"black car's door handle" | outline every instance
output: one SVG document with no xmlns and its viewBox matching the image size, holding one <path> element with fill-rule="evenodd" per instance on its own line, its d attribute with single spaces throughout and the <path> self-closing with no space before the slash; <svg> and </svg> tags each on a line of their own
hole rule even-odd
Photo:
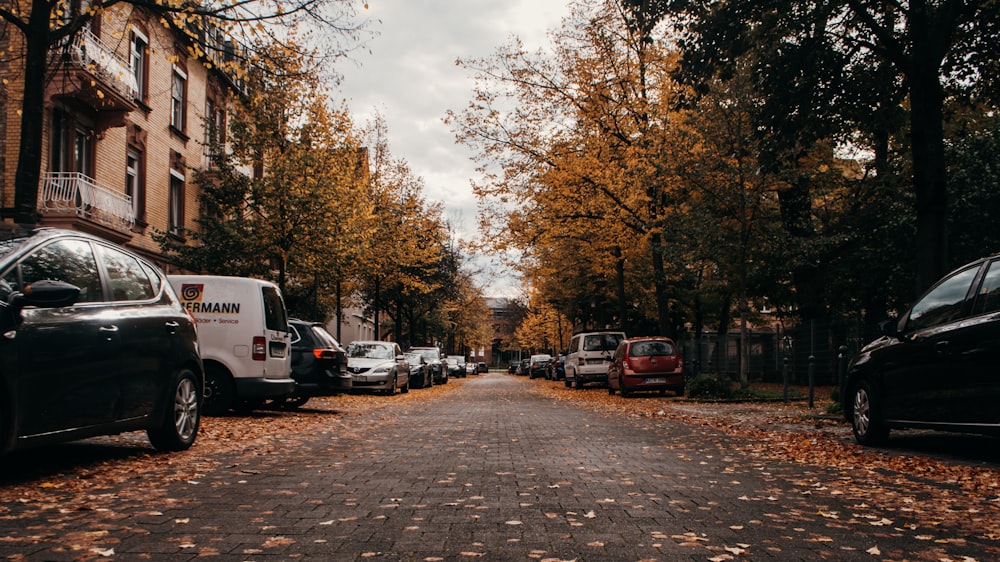
<svg viewBox="0 0 1000 562">
<path fill-rule="evenodd" d="M 949 342 L 947 341 L 940 341 L 935 344 L 935 351 L 940 354 L 944 354 L 948 352 Z"/>
<path fill-rule="evenodd" d="M 106 341 L 111 342 L 114 340 L 119 330 L 118 326 L 114 325 L 100 326 L 98 331 L 102 334 Z"/>
<path fill-rule="evenodd" d="M 168 333 L 175 334 L 180 325 L 178 322 L 171 321 L 167 321 L 165 324 Z"/>
</svg>

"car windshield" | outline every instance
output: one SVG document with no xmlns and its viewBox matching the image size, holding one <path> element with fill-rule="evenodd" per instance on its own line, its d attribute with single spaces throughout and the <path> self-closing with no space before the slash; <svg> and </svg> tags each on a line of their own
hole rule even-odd
<svg viewBox="0 0 1000 562">
<path fill-rule="evenodd" d="M 349 357 L 354 358 L 387 359 L 393 359 L 393 355 L 391 346 L 379 343 L 353 343 L 349 348 L 348 353 Z"/>
<path fill-rule="evenodd" d="M 0 258 L 10 253 L 22 245 L 29 238 L 20 234 L 8 234 L 0 239 Z"/>
<path fill-rule="evenodd" d="M 597 334 L 593 335 L 585 336 L 583 346 L 584 351 L 614 351 L 623 338 L 620 334 Z"/>
<path fill-rule="evenodd" d="M 419 355 L 427 359 L 439 360 L 440 356 L 438 351 L 434 349 L 429 349 L 425 350 L 419 350 Z"/>
</svg>

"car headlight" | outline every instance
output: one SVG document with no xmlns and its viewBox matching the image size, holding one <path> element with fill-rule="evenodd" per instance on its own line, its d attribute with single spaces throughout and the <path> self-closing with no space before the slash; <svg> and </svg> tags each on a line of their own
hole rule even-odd
<svg viewBox="0 0 1000 562">
<path fill-rule="evenodd" d="M 372 374 L 387 374 L 390 369 L 390 367 L 386 366 L 379 366 L 381 367 L 377 367 L 372 370 Z"/>
</svg>

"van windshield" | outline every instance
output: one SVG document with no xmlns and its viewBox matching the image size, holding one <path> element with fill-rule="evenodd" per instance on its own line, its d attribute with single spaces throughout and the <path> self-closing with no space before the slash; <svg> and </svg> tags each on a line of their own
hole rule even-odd
<svg viewBox="0 0 1000 562">
<path fill-rule="evenodd" d="M 585 336 L 583 344 L 583 351 L 614 351 L 623 338 L 620 334 L 597 334 Z"/>
</svg>

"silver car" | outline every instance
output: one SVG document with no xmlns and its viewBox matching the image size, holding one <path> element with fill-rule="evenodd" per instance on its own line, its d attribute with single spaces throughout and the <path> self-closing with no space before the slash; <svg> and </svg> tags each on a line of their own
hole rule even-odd
<svg viewBox="0 0 1000 562">
<path fill-rule="evenodd" d="M 403 354 L 399 345 L 393 342 L 377 341 L 359 341 L 350 343 L 347 350 L 348 360 L 348 371 L 352 377 L 352 388 L 357 389 L 381 391 L 389 395 L 395 395 L 397 390 L 403 393 L 409 392 L 409 384 L 410 366 Z"/>
</svg>

